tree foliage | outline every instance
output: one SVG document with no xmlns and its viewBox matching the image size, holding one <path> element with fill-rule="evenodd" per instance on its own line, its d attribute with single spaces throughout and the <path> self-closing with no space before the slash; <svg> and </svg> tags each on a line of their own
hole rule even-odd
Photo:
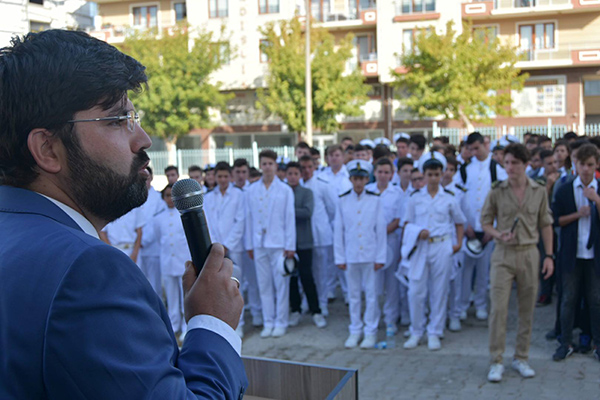
<svg viewBox="0 0 600 400">
<path fill-rule="evenodd" d="M 163 138 L 169 144 L 175 143 L 176 138 L 188 134 L 193 128 L 206 128 L 211 126 L 209 108 L 223 108 L 230 97 L 219 91 L 219 85 L 210 83 L 210 74 L 220 68 L 228 54 L 224 54 L 223 48 L 228 49 L 228 42 L 222 47 L 220 42 L 215 42 L 211 33 L 197 32 L 194 40 L 190 42 L 190 30 L 185 25 L 165 30 L 158 38 L 155 32 L 140 33 L 126 39 L 119 49 L 139 61 L 146 67 L 148 78 L 148 89 L 140 93 L 132 95 L 137 109 L 141 111 L 143 127 L 149 134 Z M 190 43 L 194 44 L 190 50 Z"/>
<path fill-rule="evenodd" d="M 400 58 L 404 72 L 393 72 L 395 79 L 394 85 L 402 89 L 407 95 L 403 102 L 411 112 L 422 118 L 443 116 L 449 119 L 461 120 L 467 128 L 472 130 L 474 122 L 489 123 L 495 115 L 510 116 L 516 111 L 512 109 L 511 90 L 521 91 L 528 74 L 521 74 L 519 69 L 514 66 L 521 59 L 516 47 L 501 44 L 497 38 L 480 30 L 474 31 L 469 23 L 465 23 L 460 34 L 453 28 L 453 23 L 449 21 L 444 34 L 437 33 L 432 29 L 424 29 L 415 36 L 413 52 L 406 48 Z"/>
<path fill-rule="evenodd" d="M 346 72 L 346 63 L 352 56 L 353 36 L 349 35 L 336 44 L 334 36 L 323 29 L 311 28 L 311 50 L 312 98 L 313 126 L 324 132 L 331 133 L 339 129 L 340 124 L 337 118 L 340 114 L 350 116 L 361 115 L 361 107 L 366 101 L 370 86 L 364 83 L 364 78 L 359 69 L 350 73 Z M 259 106 L 282 118 L 292 132 L 305 132 L 306 103 L 305 90 L 305 37 L 300 23 L 297 18 L 287 21 L 271 22 L 260 30 L 265 39 L 261 45 L 261 49 L 267 56 L 269 60 L 266 79 L 267 89 L 258 89 Z"/>
</svg>

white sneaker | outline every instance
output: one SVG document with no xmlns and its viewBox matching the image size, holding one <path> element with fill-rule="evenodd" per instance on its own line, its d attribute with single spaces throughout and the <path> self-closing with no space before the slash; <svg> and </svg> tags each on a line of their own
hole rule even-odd
<svg viewBox="0 0 600 400">
<path fill-rule="evenodd" d="M 242 325 L 238 325 L 237 329 L 236 327 L 236 332 L 241 339 L 243 339 L 244 335 L 243 325 L 242 327 Z"/>
<path fill-rule="evenodd" d="M 259 327 L 263 325 L 263 319 L 261 315 L 255 315 L 257 316 L 253 316 L 252 321 L 252 325 L 255 327 Z"/>
<path fill-rule="evenodd" d="M 375 345 L 377 342 L 377 336 L 375 335 L 365 335 L 364 339 L 363 340 L 360 345 L 361 350 L 362 349 L 373 349 Z"/>
<path fill-rule="evenodd" d="M 460 317 L 459 319 L 463 321 L 467 319 L 467 313 L 468 312 L 465 311 L 461 312 Z"/>
<path fill-rule="evenodd" d="M 354 348 L 358 346 L 361 336 L 361 334 L 350 334 L 344 345 L 347 348 Z"/>
<path fill-rule="evenodd" d="M 329 315 L 328 309 L 327 305 L 320 305 L 321 313 L 324 317 L 328 317 Z"/>
<path fill-rule="evenodd" d="M 408 330 L 404 331 L 403 336 L 405 338 L 409 338 L 411 336 L 410 329 L 406 329 Z"/>
<path fill-rule="evenodd" d="M 398 330 L 396 324 L 387 324 L 386 329 L 386 335 L 389 336 L 393 336 L 397 334 Z"/>
<path fill-rule="evenodd" d="M 419 345 L 420 337 L 415 335 L 411 335 L 409 339 L 403 344 L 404 349 L 413 349 L 417 347 Z"/>
<path fill-rule="evenodd" d="M 286 332 L 286 328 L 282 327 L 275 327 L 272 332 L 272 337 L 277 337 L 275 338 L 282 337 Z"/>
<path fill-rule="evenodd" d="M 289 316 L 288 325 L 293 327 L 298 325 L 300 321 L 301 315 L 299 312 L 292 312 Z"/>
<path fill-rule="evenodd" d="M 450 318 L 449 321 L 449 329 L 450 331 L 457 332 L 461 330 L 461 323 L 459 318 Z"/>
<path fill-rule="evenodd" d="M 535 376 L 535 371 L 531 368 L 527 362 L 522 360 L 514 359 L 512 362 L 512 368 L 520 373 L 520 375 L 524 378 L 531 378 Z"/>
<path fill-rule="evenodd" d="M 322 314 L 315 314 L 312 316 L 313 320 L 313 321 L 318 328 L 323 328 L 327 326 L 327 322 L 325 318 Z"/>
<path fill-rule="evenodd" d="M 490 369 L 487 377 L 488 381 L 493 382 L 499 382 L 502 380 L 502 376 L 504 371 L 504 366 L 501 364 L 497 363 L 490 365 Z"/>
<path fill-rule="evenodd" d="M 273 328 L 265 327 L 262 331 L 260 335 L 261 338 L 267 338 L 271 336 L 273 332 Z"/>
<path fill-rule="evenodd" d="M 428 337 L 428 349 L 432 351 L 440 350 L 441 348 L 441 343 L 439 337 L 435 335 L 431 335 L 429 336 Z"/>
<path fill-rule="evenodd" d="M 476 318 L 479 320 L 487 320 L 488 318 L 488 312 L 484 309 L 477 309 L 476 312 Z"/>
</svg>

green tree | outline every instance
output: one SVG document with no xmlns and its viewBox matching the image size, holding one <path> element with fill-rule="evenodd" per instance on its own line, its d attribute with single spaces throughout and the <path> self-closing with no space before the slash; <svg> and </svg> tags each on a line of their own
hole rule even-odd
<svg viewBox="0 0 600 400">
<path fill-rule="evenodd" d="M 353 35 L 348 35 L 337 44 L 333 36 L 325 30 L 311 27 L 311 62 L 313 113 L 313 125 L 323 132 L 330 133 L 339 130 L 340 124 L 336 118 L 339 115 L 354 116 L 362 114 L 360 107 L 369 99 L 366 95 L 371 87 L 365 83 L 360 69 L 346 74 L 346 63 L 352 57 Z M 265 78 L 267 89 L 258 89 L 258 107 L 263 107 L 269 112 L 281 117 L 292 132 L 305 132 L 306 101 L 305 92 L 305 39 L 301 25 L 297 18 L 293 19 L 269 23 L 260 30 L 265 39 L 261 45 L 261 49 L 269 59 L 267 76 Z"/>
<path fill-rule="evenodd" d="M 188 26 L 179 26 L 165 31 L 158 38 L 155 32 L 140 33 L 128 38 L 119 46 L 121 50 L 139 61 L 145 66 L 148 77 L 148 89 L 132 95 L 137 109 L 141 111 L 143 128 L 150 134 L 164 139 L 169 150 L 179 137 L 188 134 L 193 128 L 209 128 L 211 124 L 209 112 L 210 108 L 223 108 L 230 96 L 219 92 L 219 84 L 210 83 L 210 74 L 219 69 L 229 54 L 229 42 L 215 41 L 210 33 L 198 32 L 192 41 Z"/>
<path fill-rule="evenodd" d="M 497 38 L 484 30 L 475 30 L 466 22 L 460 35 L 453 27 L 453 23 L 449 21 L 445 33 L 441 34 L 436 33 L 433 28 L 420 31 L 415 38 L 413 51 L 404 51 L 400 58 L 404 72 L 393 72 L 395 79 L 394 85 L 408 95 L 402 100 L 407 109 L 421 118 L 444 116 L 445 118 L 459 120 L 472 132 L 474 122 L 490 123 L 495 115 L 510 116 L 514 114 L 511 98 L 511 89 L 521 91 L 528 74 L 521 74 L 519 69 L 514 66 L 521 59 L 516 47 L 501 44 Z"/>
</svg>

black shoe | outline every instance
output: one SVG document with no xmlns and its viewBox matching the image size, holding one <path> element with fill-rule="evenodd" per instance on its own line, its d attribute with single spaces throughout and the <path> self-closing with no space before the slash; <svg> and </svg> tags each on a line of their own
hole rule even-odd
<svg viewBox="0 0 600 400">
<path fill-rule="evenodd" d="M 555 329 L 551 329 L 545 336 L 546 340 L 552 341 L 557 339 L 557 337 Z"/>
<path fill-rule="evenodd" d="M 586 354 L 590 352 L 592 350 L 591 337 L 587 335 L 580 334 L 579 339 L 579 345 L 575 347 L 575 352 L 582 354 Z"/>
<path fill-rule="evenodd" d="M 561 361 L 565 359 L 571 355 L 574 351 L 573 347 L 569 345 L 563 345 L 559 346 L 555 353 L 554 352 L 553 359 L 555 361 Z"/>
</svg>

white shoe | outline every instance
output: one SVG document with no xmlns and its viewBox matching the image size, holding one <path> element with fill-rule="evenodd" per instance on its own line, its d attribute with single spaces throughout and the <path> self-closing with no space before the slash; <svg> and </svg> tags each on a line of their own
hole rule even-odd
<svg viewBox="0 0 600 400">
<path fill-rule="evenodd" d="M 432 351 L 440 350 L 441 348 L 441 343 L 439 337 L 435 335 L 431 335 L 429 336 L 428 337 L 428 349 Z"/>
<path fill-rule="evenodd" d="M 257 316 L 253 316 L 252 323 L 253 326 L 255 327 L 259 327 L 263 325 L 263 319 L 261 315 L 255 315 Z"/>
<path fill-rule="evenodd" d="M 277 337 L 275 338 L 282 337 L 286 332 L 286 328 L 282 327 L 275 327 L 272 332 L 272 337 Z"/>
<path fill-rule="evenodd" d="M 468 312 L 465 311 L 461 312 L 459 319 L 462 321 L 466 320 L 467 318 L 467 313 Z"/>
<path fill-rule="evenodd" d="M 313 321 L 318 328 L 323 328 L 327 326 L 327 322 L 325 318 L 322 314 L 315 314 L 312 316 L 313 320 Z"/>
<path fill-rule="evenodd" d="M 420 337 L 415 335 L 411 335 L 409 339 L 403 344 L 404 349 L 413 349 L 417 347 L 419 345 Z"/>
<path fill-rule="evenodd" d="M 375 345 L 377 342 L 377 336 L 375 335 L 365 335 L 364 339 L 363 340 L 360 345 L 361 350 L 362 349 L 373 349 Z"/>
<path fill-rule="evenodd" d="M 361 334 L 350 334 L 344 345 L 347 348 L 354 348 L 358 346 L 361 336 Z"/>
<path fill-rule="evenodd" d="M 243 325 L 242 327 L 242 325 L 238 325 L 237 329 L 236 327 L 236 332 L 241 339 L 243 339 L 244 335 Z"/>
<path fill-rule="evenodd" d="M 512 368 L 520 373 L 520 375 L 524 378 L 531 378 L 535 376 L 535 371 L 531 368 L 527 362 L 522 360 L 514 359 L 512 362 Z"/>
<path fill-rule="evenodd" d="M 261 338 L 267 338 L 271 336 L 273 332 L 273 328 L 265 327 L 262 331 L 260 335 Z"/>
<path fill-rule="evenodd" d="M 324 317 L 328 317 L 329 315 L 328 309 L 327 305 L 320 305 L 321 313 Z"/>
<path fill-rule="evenodd" d="M 404 331 L 403 336 L 405 338 L 409 338 L 411 336 L 410 329 L 406 329 L 408 330 Z"/>
<path fill-rule="evenodd" d="M 497 363 L 490 365 L 490 369 L 487 377 L 488 381 L 493 382 L 499 382 L 502 380 L 502 376 L 504 371 L 504 366 L 501 364 Z"/>
<path fill-rule="evenodd" d="M 299 312 L 292 312 L 289 316 L 288 325 L 293 327 L 298 325 L 300 321 L 301 315 Z"/>
<path fill-rule="evenodd" d="M 397 334 L 398 330 L 396 324 L 387 324 L 386 329 L 386 335 L 389 336 L 393 336 Z"/>
<path fill-rule="evenodd" d="M 476 318 L 479 320 L 487 320 L 488 318 L 488 312 L 484 309 L 477 309 L 476 312 Z"/>
<path fill-rule="evenodd" d="M 449 321 L 449 330 L 455 332 L 457 332 L 461 330 L 461 323 L 459 318 L 450 318 Z"/>
</svg>

